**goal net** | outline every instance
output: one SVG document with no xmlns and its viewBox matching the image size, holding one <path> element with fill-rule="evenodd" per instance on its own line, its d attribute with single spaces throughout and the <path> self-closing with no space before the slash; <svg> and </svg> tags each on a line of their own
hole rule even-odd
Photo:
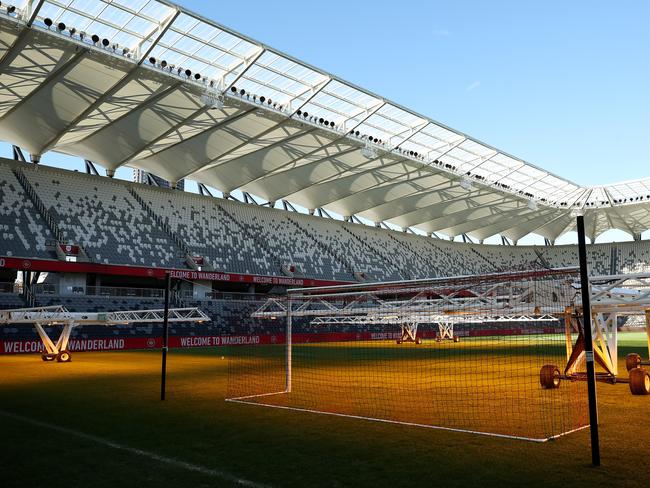
<svg viewBox="0 0 650 488">
<path fill-rule="evenodd" d="M 228 400 L 279 408 L 540 441 L 564 435 L 587 425 L 587 402 L 586 383 L 568 375 L 565 367 L 582 332 L 569 317 L 580 299 L 575 270 L 546 270 L 477 276 L 290 290 L 286 298 L 270 299 L 252 314 L 250 321 L 261 325 L 270 338 L 253 345 L 240 346 L 230 357 Z"/>
</svg>

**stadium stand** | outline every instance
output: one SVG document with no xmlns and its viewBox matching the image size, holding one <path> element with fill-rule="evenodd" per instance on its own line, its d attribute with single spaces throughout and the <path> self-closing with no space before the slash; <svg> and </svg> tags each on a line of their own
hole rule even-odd
<svg viewBox="0 0 650 488">
<path fill-rule="evenodd" d="M 269 257 L 257 251 L 250 240 L 245 238 L 235 222 L 220 210 L 218 203 L 215 199 L 161 188 L 150 188 L 143 186 L 135 190 L 151 208 L 154 212 L 158 213 L 169 227 L 184 240 L 191 252 L 206 259 L 209 264 L 217 270 L 249 274 L 275 274 Z"/>
<path fill-rule="evenodd" d="M 2 254 L 9 256 L 44 258 L 53 258 L 52 250 L 48 250 L 47 242 L 53 239 L 52 234 L 28 197 L 13 172 L 11 167 L 4 165 L 0 165 L 0 235 L 2 239 Z"/>
<path fill-rule="evenodd" d="M 626 243 L 626 245 L 616 247 L 616 252 L 612 254 L 618 263 L 617 272 L 624 273 L 634 273 L 650 271 L 650 247 L 647 242 L 641 241 L 637 242 Z"/>
<path fill-rule="evenodd" d="M 137 201 L 130 194 L 126 185 L 116 180 L 55 169 L 43 166 L 25 166 L 21 169 L 57 223 L 67 241 L 83 245 L 91 261 L 107 264 L 125 264 L 151 266 L 186 267 L 182 258 L 183 253 L 156 224 Z"/>
<path fill-rule="evenodd" d="M 495 246 L 455 242 L 222 199 L 47 167 L 6 161 L 0 163 L 0 222 L 3 241 L 0 256 L 51 259 L 58 257 L 52 248 L 60 232 L 60 240 L 82 245 L 93 262 L 187 269 L 186 254 L 202 257 L 212 270 L 243 274 L 277 276 L 288 275 L 336 281 L 391 280 L 478 274 L 535 267 L 567 267 L 576 265 L 578 259 L 576 246 Z M 253 296 L 223 298 L 186 290 L 178 305 L 199 307 L 211 316 L 212 322 L 205 324 L 173 324 L 171 335 L 190 336 L 277 333 L 273 323 L 249 318 L 259 304 Z M 37 306 L 63 305 L 72 311 L 100 311 L 157 308 L 162 307 L 161 290 L 62 286 L 49 282 L 32 288 Z M 650 241 L 589 245 L 588 254 L 592 275 L 602 275 L 646 271 L 650 270 Z M 157 337 L 161 333 L 158 325 L 87 327 L 76 329 L 73 337 L 84 339 L 108 337 Z M 28 302 L 13 283 L 5 283 L 0 289 L 0 308 L 21 308 Z M 4 327 L 0 339 L 11 340 L 34 340 L 35 332 L 30 328 Z M 314 326 L 296 321 L 295 332 L 314 333 Z"/>
<path fill-rule="evenodd" d="M 84 247 L 91 261 L 109 264 L 123 264 L 159 267 L 187 268 L 184 256 L 188 252 L 203 257 L 215 271 L 260 275 L 280 276 L 287 275 L 339 281 L 369 280 L 390 280 L 486 273 L 502 270 L 528 268 L 532 266 L 553 267 L 575 266 L 577 262 L 576 246 L 494 246 L 454 242 L 249 204 L 41 166 L 6 161 L 0 164 L 0 213 L 3 241 L 0 255 L 30 258 L 52 258 L 56 256 L 45 243 L 53 240 L 53 233 L 15 175 L 23 173 L 67 242 L 78 243 Z M 650 246 L 646 241 L 590 245 L 588 251 L 592 274 L 610 274 L 647 270 L 650 266 Z"/>
</svg>

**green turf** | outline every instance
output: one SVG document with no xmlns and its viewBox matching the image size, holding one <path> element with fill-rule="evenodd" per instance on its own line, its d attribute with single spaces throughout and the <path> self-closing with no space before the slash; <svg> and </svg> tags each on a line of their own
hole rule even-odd
<svg viewBox="0 0 650 488">
<path fill-rule="evenodd" d="M 645 441 L 650 433 L 650 397 L 632 397 L 626 384 L 598 384 L 603 460 L 603 466 L 597 470 L 589 466 L 588 432 L 583 431 L 543 445 L 514 441 L 228 403 L 222 400 L 226 396 L 228 364 L 227 351 L 220 349 L 174 351 L 170 352 L 168 401 L 159 402 L 159 355 L 154 352 L 78 353 L 71 364 L 43 363 L 34 355 L 0 357 L 0 410 L 59 425 L 126 445 L 221 471 L 259 483 L 274 486 L 353 486 L 357 487 L 434 486 L 640 486 L 648 452 Z M 229 486 L 218 478 L 178 468 L 0 415 L 0 487 L 136 486 L 140 487 Z M 647 355 L 645 334 L 621 334 L 620 357 L 635 350 Z"/>
<path fill-rule="evenodd" d="M 241 358 L 233 361 L 231 396 L 270 406 L 295 408 L 415 424 L 537 439 L 547 439 L 584 426 L 586 421 L 585 382 L 566 382 L 563 388 L 551 391 L 540 388 L 539 375 L 543 364 L 561 364 L 566 355 L 564 335 L 528 335 L 473 338 L 463 339 L 461 343 L 425 341 L 420 346 L 413 343 L 397 345 L 391 341 L 374 341 L 347 343 L 300 344 L 293 347 L 293 390 L 287 394 L 274 394 L 285 390 L 284 346 L 255 346 L 238 349 Z"/>
</svg>

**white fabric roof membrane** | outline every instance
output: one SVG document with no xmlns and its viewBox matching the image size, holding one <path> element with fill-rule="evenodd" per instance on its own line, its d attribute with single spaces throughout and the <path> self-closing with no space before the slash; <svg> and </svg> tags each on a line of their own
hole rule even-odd
<svg viewBox="0 0 650 488">
<path fill-rule="evenodd" d="M 311 209 L 321 207 L 338 212 L 449 235 L 467 234 L 481 240 L 497 233 L 516 240 L 532 231 L 552 240 L 573 228 L 572 210 L 584 211 L 590 238 L 615 227 L 637 236 L 650 227 L 650 178 L 598 187 L 583 187 L 526 162 L 167 1 L 150 0 L 20 0 L 12 13 L 3 5 L 0 16 L 0 138 L 38 154 L 53 150 L 90 159 L 112 170 L 124 165 L 147 170 L 172 181 L 187 177 L 228 192 L 239 189 L 273 201 L 283 198 Z"/>
</svg>

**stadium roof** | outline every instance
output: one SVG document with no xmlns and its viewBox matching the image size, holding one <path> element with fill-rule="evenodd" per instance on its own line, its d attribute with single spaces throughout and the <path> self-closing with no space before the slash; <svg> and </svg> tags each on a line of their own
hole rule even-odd
<svg viewBox="0 0 650 488">
<path fill-rule="evenodd" d="M 27 149 L 34 156 L 52 150 L 89 159 L 113 171 L 122 165 L 143 169 L 174 182 L 186 177 L 228 193 L 238 189 L 274 201 L 285 199 L 310 209 L 325 208 L 345 216 L 356 215 L 375 221 L 451 235 L 466 234 L 481 240 L 498 233 L 516 241 L 532 231 L 551 240 L 574 228 L 573 210 L 583 210 L 591 239 L 612 227 L 638 236 L 650 227 L 650 178 L 592 188 L 580 186 L 241 34 L 164 0 L 24 0 L 15 2 L 15 12 L 3 2 L 0 19 L 0 138 Z"/>
</svg>

